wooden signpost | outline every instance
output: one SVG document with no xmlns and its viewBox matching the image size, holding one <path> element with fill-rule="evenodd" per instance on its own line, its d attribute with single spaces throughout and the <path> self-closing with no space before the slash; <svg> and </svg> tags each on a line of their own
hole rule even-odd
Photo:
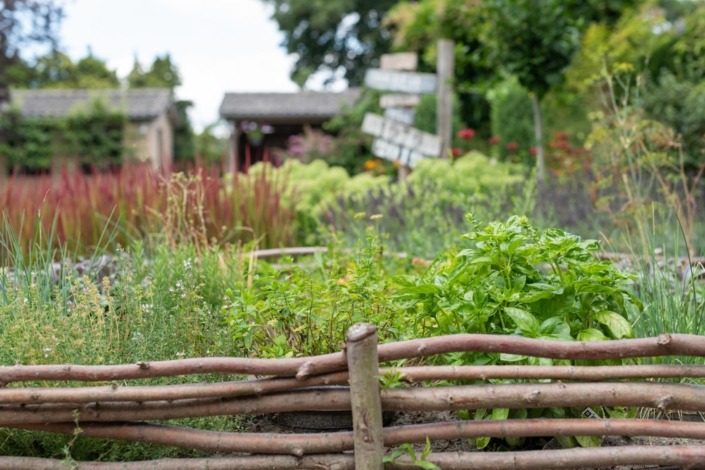
<svg viewBox="0 0 705 470">
<path fill-rule="evenodd" d="M 382 54 L 380 62 L 380 68 L 384 70 L 411 71 L 416 70 L 418 62 L 418 54 L 411 52 L 404 53 Z"/>
<path fill-rule="evenodd" d="M 452 91 L 450 83 L 453 72 L 453 60 L 447 56 L 452 53 L 452 42 L 442 40 L 439 44 L 439 54 L 444 56 L 438 60 L 438 78 L 435 74 L 415 72 L 419 57 L 414 53 L 385 54 L 381 58 L 380 69 L 368 69 L 365 76 L 365 85 L 373 89 L 398 92 L 381 96 L 380 105 L 385 111 L 383 117 L 370 113 L 366 113 L 362 127 L 363 132 L 376 136 L 371 149 L 373 154 L 381 158 L 400 162 L 399 178 L 404 179 L 407 173 L 407 168 L 413 168 L 421 159 L 431 157 L 442 157 L 450 138 L 450 125 L 452 112 L 450 98 Z M 415 108 L 420 102 L 420 94 L 434 94 L 438 95 L 437 122 L 440 137 L 412 128 L 415 120 Z"/>
<path fill-rule="evenodd" d="M 362 131 L 377 137 L 372 148 L 373 153 L 379 157 L 394 161 L 398 160 L 401 164 L 412 168 L 422 157 L 437 157 L 441 150 L 441 141 L 437 136 L 419 130 L 394 120 L 382 117 L 372 113 L 367 113 L 364 118 L 362 126 Z"/>
<path fill-rule="evenodd" d="M 420 104 L 420 96 L 417 94 L 389 94 L 381 96 L 380 101 L 380 106 L 383 108 L 414 107 Z"/>
<path fill-rule="evenodd" d="M 367 69 L 365 77 L 365 85 L 372 89 L 410 93 L 436 93 L 437 82 L 435 74 L 397 71 L 384 70 L 380 69 Z"/>
<path fill-rule="evenodd" d="M 392 108 L 387 108 L 384 113 L 384 117 L 390 119 L 409 125 L 413 125 L 415 120 L 415 108 L 395 107 Z"/>
</svg>

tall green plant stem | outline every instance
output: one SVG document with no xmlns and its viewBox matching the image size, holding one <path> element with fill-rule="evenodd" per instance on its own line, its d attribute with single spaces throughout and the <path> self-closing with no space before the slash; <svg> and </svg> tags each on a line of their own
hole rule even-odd
<svg viewBox="0 0 705 470">
<path fill-rule="evenodd" d="M 540 99 L 537 93 L 532 93 L 531 96 L 533 110 L 534 126 L 535 138 L 537 155 L 536 153 L 537 161 L 537 184 L 540 190 L 543 185 L 545 178 L 545 162 L 543 142 L 542 115 L 540 105 Z"/>
</svg>

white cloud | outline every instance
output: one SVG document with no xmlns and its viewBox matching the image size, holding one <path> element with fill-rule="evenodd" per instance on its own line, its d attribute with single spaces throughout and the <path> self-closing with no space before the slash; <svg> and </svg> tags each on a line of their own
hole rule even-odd
<svg viewBox="0 0 705 470">
<path fill-rule="evenodd" d="M 181 72 L 183 84 L 177 91 L 178 98 L 193 100 L 196 105 L 191 114 L 197 130 L 218 119 L 217 111 L 224 93 L 228 91 L 293 91 L 297 88 L 288 78 L 294 60 L 280 47 L 281 36 L 265 5 L 259 0 L 76 0 L 66 5 L 66 19 L 62 27 L 62 44 L 74 59 L 84 55 L 90 45 L 95 55 L 104 59 L 123 76 L 131 70 L 135 54 L 144 66 L 148 66 L 156 55 L 169 53 Z"/>
</svg>

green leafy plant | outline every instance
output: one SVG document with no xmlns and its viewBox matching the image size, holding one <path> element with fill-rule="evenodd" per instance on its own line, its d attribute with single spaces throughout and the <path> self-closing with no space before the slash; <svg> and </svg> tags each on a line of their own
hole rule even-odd
<svg viewBox="0 0 705 470">
<path fill-rule="evenodd" d="M 598 340 L 627 338 L 633 335 L 629 319 L 637 313 L 642 303 L 625 288 L 634 277 L 618 272 L 611 263 L 598 260 L 593 254 L 599 249 L 598 241 L 586 240 L 558 229 L 548 229 L 538 232 L 524 216 L 512 216 L 506 223 L 494 222 L 482 227 L 471 217 L 472 231 L 463 236 L 470 244 L 458 252 L 450 252 L 438 258 L 421 278 L 406 276 L 398 278 L 403 288 L 394 297 L 419 312 L 418 320 L 427 324 L 427 329 L 435 335 L 465 332 L 512 334 L 535 338 L 574 340 Z M 522 361 L 528 358 L 505 356 L 503 360 Z"/>
<path fill-rule="evenodd" d="M 398 316 L 396 309 L 388 294 L 394 286 L 389 270 L 394 268 L 394 263 L 388 266 L 389 258 L 383 258 L 383 246 L 371 230 L 357 249 L 350 255 L 334 243 L 329 244 L 329 253 L 316 255 L 312 267 L 290 267 L 280 270 L 264 263 L 252 268 L 253 274 L 248 280 L 231 286 L 226 292 L 222 313 L 228 330 L 235 342 L 236 353 L 261 357 L 303 356 L 327 353 L 341 349 L 347 329 L 355 323 L 365 321 L 376 324 L 382 340 L 398 339 L 406 333 L 406 319 Z"/>
<path fill-rule="evenodd" d="M 430 439 L 427 437 L 425 445 L 420 456 L 418 456 L 412 444 L 403 444 L 397 449 L 390 454 L 386 455 L 383 460 L 384 463 L 392 463 L 398 465 L 413 467 L 429 470 L 440 470 L 440 467 L 427 460 L 427 459 L 431 452 L 431 446 Z M 412 461 L 408 463 L 404 462 L 398 462 L 398 459 L 407 454 Z"/>
<path fill-rule="evenodd" d="M 382 375 L 379 377 L 381 389 L 391 389 L 404 387 L 406 385 L 404 381 L 405 377 L 402 371 L 396 370 L 391 370 Z"/>
<path fill-rule="evenodd" d="M 435 257 L 439 252 L 456 243 L 465 226 L 464 215 L 470 211 L 490 220 L 507 212 L 525 214 L 532 210 L 533 197 L 530 184 L 525 184 L 522 166 L 494 161 L 477 152 L 472 152 L 453 161 L 447 160 L 429 159 L 421 161 L 404 184 L 392 184 L 346 195 L 340 195 L 326 213 L 326 222 L 334 226 L 346 239 L 355 240 L 363 236 L 371 216 L 379 213 L 382 217 L 375 221 L 376 230 L 384 237 L 384 241 L 391 251 L 405 252 L 414 257 Z"/>
<path fill-rule="evenodd" d="M 395 278 L 401 287 L 393 296 L 421 328 L 420 335 L 439 335 L 460 333 L 509 334 L 532 338 L 569 341 L 598 341 L 633 337 L 630 320 L 638 316 L 643 304 L 627 289 L 634 276 L 621 273 L 610 263 L 598 260 L 593 254 L 600 248 L 598 242 L 581 238 L 558 229 L 535 230 L 526 217 L 512 216 L 505 222 L 492 222 L 483 227 L 469 215 L 472 230 L 464 236 L 467 246 L 441 254 L 421 276 L 406 275 Z M 491 364 L 516 363 L 548 365 L 567 362 L 509 354 L 470 353 L 453 355 L 448 359 L 454 364 Z M 507 419 L 510 410 L 493 410 L 487 415 L 494 419 Z M 476 446 L 487 446 L 488 440 L 478 439 Z M 485 418 L 485 413 L 475 413 L 475 418 Z M 528 413 L 535 417 L 536 409 Z"/>
</svg>

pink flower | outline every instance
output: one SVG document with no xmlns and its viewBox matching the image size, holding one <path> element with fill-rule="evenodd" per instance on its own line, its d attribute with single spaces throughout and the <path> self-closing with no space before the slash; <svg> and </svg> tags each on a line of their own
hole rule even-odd
<svg viewBox="0 0 705 470">
<path fill-rule="evenodd" d="M 460 130 L 457 135 L 459 139 L 468 140 L 473 139 L 476 133 L 474 129 L 470 128 L 466 128 L 461 130 Z"/>
<path fill-rule="evenodd" d="M 515 142 L 508 142 L 505 147 L 508 152 L 514 153 L 518 151 L 519 149 L 519 144 Z"/>
<path fill-rule="evenodd" d="M 459 148 L 452 148 L 451 152 L 453 157 L 455 157 L 456 158 L 461 156 L 462 154 L 462 150 Z"/>
<path fill-rule="evenodd" d="M 493 136 L 488 139 L 488 143 L 491 145 L 497 145 L 500 143 L 501 139 L 500 137 L 495 135 L 496 136 Z"/>
</svg>

